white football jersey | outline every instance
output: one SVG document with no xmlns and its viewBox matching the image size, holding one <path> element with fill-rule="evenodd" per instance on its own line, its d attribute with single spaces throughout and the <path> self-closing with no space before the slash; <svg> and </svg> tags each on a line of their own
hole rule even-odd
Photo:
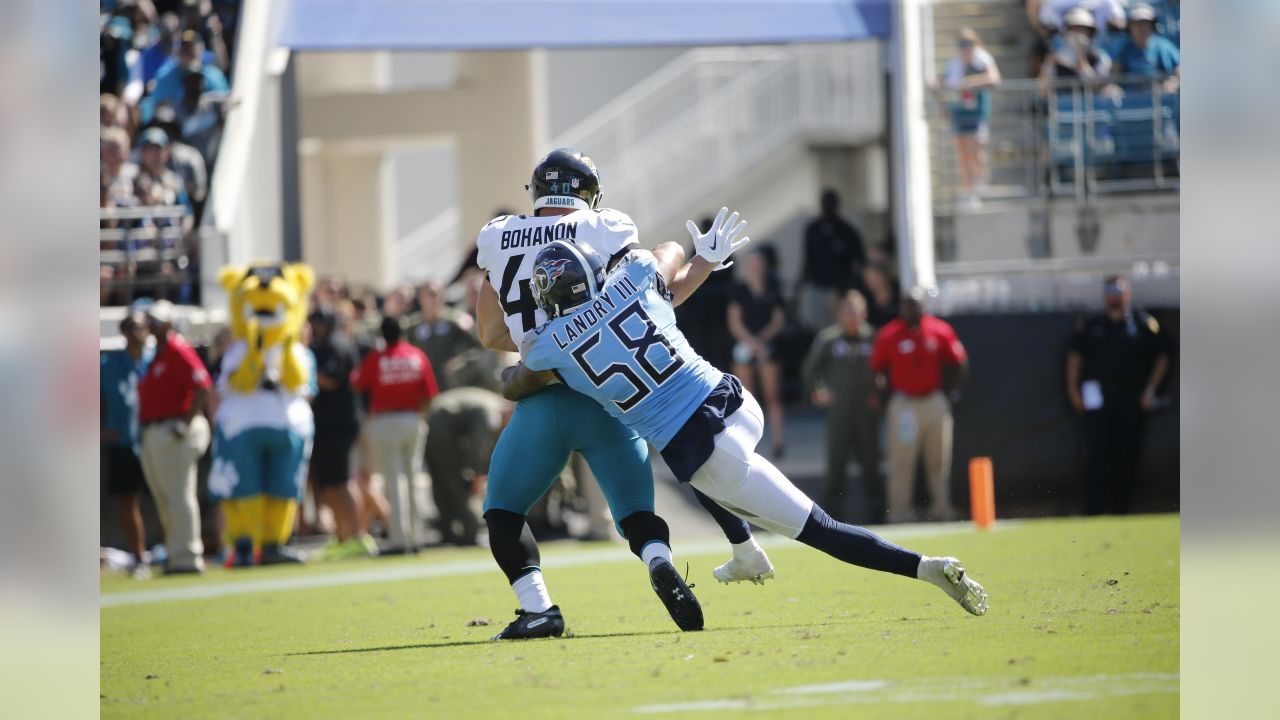
<svg viewBox="0 0 1280 720">
<path fill-rule="evenodd" d="M 623 249 L 638 244 L 638 232 L 631 218 L 624 213 L 611 209 L 581 210 L 565 215 L 532 216 L 526 215 L 501 216 L 487 223 L 477 237 L 477 263 L 499 295 L 508 331 L 518 348 L 525 334 L 546 321 L 545 313 L 537 307 L 530 286 L 535 257 L 541 248 L 551 241 L 584 242 L 592 247 L 605 261 Z"/>
</svg>

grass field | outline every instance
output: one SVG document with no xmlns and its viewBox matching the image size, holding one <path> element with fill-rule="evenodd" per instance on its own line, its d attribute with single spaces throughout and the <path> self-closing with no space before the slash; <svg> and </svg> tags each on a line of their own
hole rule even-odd
<svg viewBox="0 0 1280 720">
<path fill-rule="evenodd" d="M 794 543 L 768 544 L 779 577 L 764 586 L 715 584 L 709 572 L 728 553 L 712 544 L 676 544 L 677 564 L 688 562 L 708 623 L 703 633 L 679 633 L 651 591 L 641 565 L 618 546 L 559 544 L 544 549 L 544 567 L 553 598 L 564 609 L 570 638 L 507 643 L 486 641 L 511 618 L 514 599 L 485 550 L 436 551 L 420 557 L 249 571 L 137 582 L 114 575 L 102 579 L 101 710 L 103 717 L 388 717 L 492 718 L 727 717 L 748 710 L 756 717 L 817 718 L 839 717 L 1054 718 L 1157 718 L 1178 716 L 1179 522 L 1176 515 L 1122 519 L 1025 521 L 985 534 L 958 528 L 906 528 L 886 535 L 926 554 L 956 554 L 991 593 L 991 610 L 986 617 L 972 618 L 931 585 L 849 567 Z"/>
</svg>

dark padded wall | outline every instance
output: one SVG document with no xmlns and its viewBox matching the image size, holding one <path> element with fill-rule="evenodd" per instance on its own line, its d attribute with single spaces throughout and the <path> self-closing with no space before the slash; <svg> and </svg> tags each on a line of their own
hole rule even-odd
<svg viewBox="0 0 1280 720">
<path fill-rule="evenodd" d="M 968 507 L 968 458 L 985 455 L 993 458 L 998 510 L 1003 514 L 1063 514 L 1079 512 L 1084 463 L 1083 433 L 1080 418 L 1072 412 L 1065 397 L 1064 366 L 1067 342 L 1080 315 L 1067 313 L 1019 313 L 947 317 L 969 352 L 972 375 L 955 410 L 953 485 L 957 505 Z M 1135 501 L 1138 511 L 1172 510 L 1178 508 L 1179 486 L 1178 310 L 1150 310 L 1170 337 L 1175 350 L 1170 374 L 1160 393 L 1169 399 L 1168 406 L 1148 416 L 1145 451 Z"/>
</svg>

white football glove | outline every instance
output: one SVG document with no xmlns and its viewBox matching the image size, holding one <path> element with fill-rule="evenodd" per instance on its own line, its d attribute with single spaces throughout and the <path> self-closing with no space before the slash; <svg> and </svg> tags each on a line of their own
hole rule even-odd
<svg viewBox="0 0 1280 720">
<path fill-rule="evenodd" d="M 733 253 L 749 243 L 751 239 L 747 236 L 737 239 L 748 223 L 744 220 L 739 221 L 739 212 L 734 212 L 726 219 L 728 208 L 722 207 L 711 226 L 705 234 L 700 232 L 693 220 L 687 221 L 687 228 L 694 242 L 696 254 L 711 263 L 716 265 L 715 270 L 721 270 L 733 265 L 732 261 L 725 262 Z"/>
</svg>

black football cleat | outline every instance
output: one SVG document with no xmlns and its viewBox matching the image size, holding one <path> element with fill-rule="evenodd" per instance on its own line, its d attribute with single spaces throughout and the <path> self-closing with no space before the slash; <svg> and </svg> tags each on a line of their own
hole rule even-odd
<svg viewBox="0 0 1280 720">
<path fill-rule="evenodd" d="M 698 600 L 673 566 L 664 560 L 654 562 L 650 569 L 651 586 L 663 603 L 672 619 L 682 631 L 695 631 L 702 630 L 704 626 L 703 614 Z"/>
<path fill-rule="evenodd" d="M 562 636 L 565 629 L 564 619 L 558 606 L 553 604 L 547 611 L 537 613 L 521 610 L 516 610 L 516 619 L 509 624 L 503 631 L 494 636 L 492 640 L 530 639 Z"/>
</svg>

